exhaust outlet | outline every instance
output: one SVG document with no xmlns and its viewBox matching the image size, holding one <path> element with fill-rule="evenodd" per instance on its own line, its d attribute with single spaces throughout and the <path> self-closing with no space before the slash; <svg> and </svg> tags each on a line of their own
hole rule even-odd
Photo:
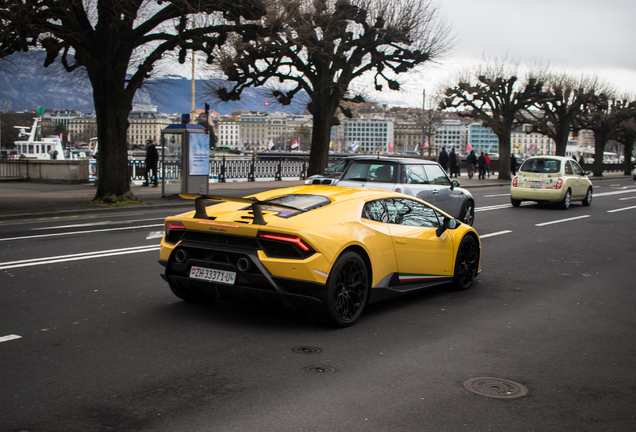
<svg viewBox="0 0 636 432">
<path fill-rule="evenodd" d="M 186 253 L 183 249 L 180 249 L 175 252 L 175 260 L 180 263 L 181 263 L 185 262 L 187 258 L 187 254 Z"/>
<path fill-rule="evenodd" d="M 243 272 L 248 270 L 250 266 L 250 263 L 248 259 L 242 257 L 238 259 L 237 263 L 237 267 L 239 271 Z"/>
</svg>

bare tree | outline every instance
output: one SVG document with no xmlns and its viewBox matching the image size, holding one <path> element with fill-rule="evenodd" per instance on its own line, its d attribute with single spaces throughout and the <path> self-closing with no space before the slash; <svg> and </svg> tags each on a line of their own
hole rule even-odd
<svg viewBox="0 0 636 432">
<path fill-rule="evenodd" d="M 320 173 L 327 165 L 331 126 L 339 124 L 336 113 L 339 108 L 347 117 L 352 115 L 343 102 L 363 102 L 364 98 L 359 94 L 352 94 L 351 82 L 373 73 L 375 90 L 382 90 L 385 84 L 392 90 L 399 90 L 398 75 L 413 69 L 424 62 L 436 60 L 448 50 L 452 41 L 446 24 L 433 4 L 425 0 L 272 0 L 264 23 L 270 31 L 266 36 L 247 41 L 238 38 L 233 45 L 234 51 L 227 53 L 220 63 L 221 69 L 234 84 L 231 88 L 211 88 L 224 100 L 238 100 L 246 87 L 271 86 L 273 97 L 286 106 L 301 92 L 309 97 L 308 110 L 314 116 L 308 175 Z"/>
<path fill-rule="evenodd" d="M 618 138 L 619 127 L 622 123 L 636 115 L 636 103 L 627 97 L 623 98 L 619 98 L 610 93 L 602 93 L 594 96 L 594 100 L 589 104 L 584 116 L 580 122 L 581 128 L 590 130 L 594 133 L 595 149 L 593 172 L 595 176 L 603 176 L 603 158 L 607 143 L 611 140 Z"/>
<path fill-rule="evenodd" d="M 624 165 L 624 175 L 631 175 L 633 151 L 634 151 L 636 140 L 636 116 L 631 117 L 619 124 L 615 140 L 623 145 Z"/>
<path fill-rule="evenodd" d="M 214 48 L 226 41 L 229 32 L 240 30 L 246 32 L 255 31 L 244 20 L 260 18 L 264 10 L 259 0 L 232 1 L 228 0 L 166 0 L 160 1 L 138 0 L 0 0 L 0 58 L 31 49 L 42 49 L 46 51 L 45 68 L 59 60 L 67 72 L 84 69 L 92 86 L 99 142 L 98 173 L 96 200 L 111 202 L 129 199 L 131 195 L 128 176 L 126 132 L 134 95 L 151 75 L 156 64 L 171 51 L 178 50 L 180 63 L 184 62 L 188 51 L 202 51 L 211 63 Z"/>
<path fill-rule="evenodd" d="M 564 74 L 551 74 L 547 76 L 545 85 L 546 97 L 536 102 L 532 108 L 538 108 L 538 112 L 532 109 L 525 110 L 528 121 L 537 131 L 552 139 L 556 144 L 555 155 L 565 156 L 570 132 L 575 128 L 583 113 L 583 109 L 590 101 L 601 85 L 597 78 L 574 78 L 570 75 Z"/>
<path fill-rule="evenodd" d="M 458 112 L 460 116 L 476 118 L 495 133 L 499 142 L 499 179 L 510 180 L 511 131 L 522 111 L 546 97 L 543 91 L 543 82 L 540 78 L 530 75 L 521 79 L 519 65 L 502 61 L 491 61 L 479 66 L 473 76 L 469 75 L 462 79 L 457 85 L 446 90 L 446 99 L 439 105 L 443 109 L 465 109 Z"/>
</svg>

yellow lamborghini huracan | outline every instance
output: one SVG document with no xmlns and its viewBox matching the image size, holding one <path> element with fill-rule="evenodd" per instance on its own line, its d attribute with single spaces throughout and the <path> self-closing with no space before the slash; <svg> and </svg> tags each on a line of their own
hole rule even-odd
<svg viewBox="0 0 636 432">
<path fill-rule="evenodd" d="M 357 321 L 367 303 L 441 284 L 447 284 L 456 289 L 467 289 L 480 271 L 481 245 L 477 231 L 429 204 L 411 196 L 386 191 L 328 186 L 300 186 L 268 191 L 244 198 L 181 194 L 183 198 L 195 199 L 195 211 L 165 218 L 165 234 L 161 242 L 160 263 L 166 267 L 163 276 L 177 297 L 190 302 L 211 302 L 219 298 L 269 304 L 279 304 L 317 314 L 336 326 L 348 326 Z"/>
</svg>

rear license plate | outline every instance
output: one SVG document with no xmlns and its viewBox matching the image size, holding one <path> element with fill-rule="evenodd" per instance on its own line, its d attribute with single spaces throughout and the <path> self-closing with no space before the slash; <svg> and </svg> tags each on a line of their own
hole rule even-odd
<svg viewBox="0 0 636 432">
<path fill-rule="evenodd" d="M 541 188 L 543 187 L 543 183 L 541 182 L 530 182 L 530 187 L 533 188 Z"/>
<path fill-rule="evenodd" d="M 192 266 L 190 273 L 190 278 L 198 279 L 203 280 L 233 285 L 236 279 L 236 273 L 228 271 Z"/>
</svg>

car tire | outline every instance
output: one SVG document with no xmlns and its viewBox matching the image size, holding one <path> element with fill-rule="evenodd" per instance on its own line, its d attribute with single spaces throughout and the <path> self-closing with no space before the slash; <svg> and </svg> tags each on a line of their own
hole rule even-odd
<svg viewBox="0 0 636 432">
<path fill-rule="evenodd" d="M 467 201 L 463 206 L 460 215 L 460 221 L 468 225 L 472 226 L 474 222 L 474 203 L 471 201 Z"/>
<path fill-rule="evenodd" d="M 571 203 L 571 191 L 572 190 L 568 189 L 565 194 L 564 198 L 562 200 L 559 204 L 561 209 L 563 210 L 567 210 L 570 207 Z"/>
<path fill-rule="evenodd" d="M 459 291 L 468 289 L 472 284 L 475 277 L 476 277 L 479 263 L 479 247 L 476 239 L 471 235 L 467 235 L 462 240 L 459 246 L 456 259 L 454 271 L 452 289 Z"/>
<path fill-rule="evenodd" d="M 586 195 L 582 203 L 583 206 L 590 206 L 592 202 L 592 198 L 593 192 L 591 187 L 589 187 L 587 191 Z"/>
<path fill-rule="evenodd" d="M 511 198 L 511 203 L 513 207 L 520 207 L 522 201 L 517 199 Z"/>
<path fill-rule="evenodd" d="M 327 280 L 327 299 L 324 312 L 327 322 L 338 327 L 346 327 L 355 323 L 364 309 L 368 300 L 370 283 L 369 274 L 366 263 L 359 254 L 350 251 L 342 254 L 336 261 Z"/>
</svg>

